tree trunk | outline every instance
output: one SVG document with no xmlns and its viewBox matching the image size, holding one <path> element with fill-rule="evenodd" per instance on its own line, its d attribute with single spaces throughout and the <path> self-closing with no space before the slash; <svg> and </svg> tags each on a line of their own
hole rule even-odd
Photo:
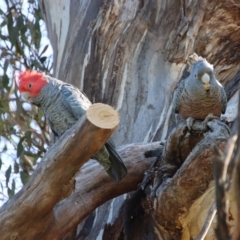
<svg viewBox="0 0 240 240">
<path fill-rule="evenodd" d="M 224 85 L 230 100 L 225 120 L 233 121 L 237 113 L 236 94 L 234 94 L 238 88 L 239 77 L 240 49 L 239 39 L 240 33 L 240 5 L 235 1 L 174 1 L 129 0 L 123 1 L 64 0 L 56 2 L 49 0 L 39 0 L 46 21 L 48 32 L 54 51 L 54 73 L 55 77 L 75 85 L 85 92 L 93 102 L 104 102 L 114 107 L 119 113 L 121 121 L 114 135 L 114 142 L 118 145 L 136 142 L 144 142 L 161 141 L 169 138 L 169 134 L 180 120 L 177 121 L 172 113 L 172 95 L 178 81 L 188 75 L 186 70 L 188 56 L 194 52 L 206 58 L 210 63 L 214 65 L 217 78 Z M 138 239 L 130 230 L 123 232 L 123 225 L 124 213 L 119 210 L 125 195 L 99 209 L 102 215 L 94 213 L 81 224 L 78 239 L 98 239 L 117 239 L 125 236 L 126 239 L 135 239 L 128 236 L 133 236 Z M 191 224 L 179 220 L 177 230 L 173 223 L 164 229 L 159 221 L 151 214 L 144 223 L 151 224 L 154 230 L 143 231 L 147 239 L 165 239 L 169 236 L 177 240 L 183 232 L 182 239 L 189 239 L 197 234 L 183 228 L 184 223 Z M 186 205 L 182 204 L 181 208 L 190 208 L 194 206 L 193 201 L 207 194 L 213 176 L 206 181 L 200 195 L 196 194 Z M 138 192 L 128 200 L 134 203 L 134 199 L 139 202 L 147 194 Z M 159 207 L 164 201 L 161 194 L 157 196 Z M 175 214 L 182 215 L 183 211 L 176 210 Z M 211 207 L 210 199 L 204 206 Z M 192 229 L 196 226 L 192 217 Z M 137 225 L 138 221 L 133 221 L 131 226 Z M 141 203 L 136 210 L 142 211 Z M 225 144 L 219 143 L 220 149 Z M 154 212 L 161 211 L 155 207 Z M 144 239 L 143 234 L 138 236 Z M 135 197 L 138 193 L 142 196 Z M 227 134 L 223 140 L 227 140 Z M 201 165 L 199 169 L 205 168 Z M 150 200 L 154 202 L 155 197 Z M 209 157 L 213 156 L 212 152 Z"/>
</svg>

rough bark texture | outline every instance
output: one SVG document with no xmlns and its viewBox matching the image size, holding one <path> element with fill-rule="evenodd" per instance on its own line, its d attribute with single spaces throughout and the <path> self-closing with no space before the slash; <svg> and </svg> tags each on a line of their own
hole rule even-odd
<svg viewBox="0 0 240 240">
<path fill-rule="evenodd" d="M 240 45 L 238 40 L 240 33 L 239 5 L 234 1 L 185 1 L 154 1 L 150 0 L 144 1 L 135 0 L 115 1 L 91 1 L 87 0 L 77 1 L 63 1 L 56 3 L 49 0 L 40 0 L 46 21 L 49 35 L 54 50 L 55 76 L 65 81 L 80 87 L 93 102 L 105 102 L 113 106 L 120 112 L 121 122 L 115 136 L 116 145 L 132 142 L 152 141 L 154 139 L 165 139 L 174 122 L 170 121 L 172 93 L 183 72 L 186 65 L 186 60 L 191 53 L 195 52 L 208 60 L 215 68 L 218 80 L 224 84 L 228 83 L 238 73 L 240 58 L 238 49 Z"/>
<path fill-rule="evenodd" d="M 83 117 L 74 127 L 66 132 L 55 145 L 51 147 L 29 181 L 22 190 L 0 208 L 1 239 L 23 239 L 27 240 L 38 239 L 54 240 L 61 239 L 81 222 L 96 208 L 108 200 L 127 192 L 132 191 L 137 188 L 137 184 L 142 180 L 145 171 L 150 167 L 155 158 L 145 158 L 144 152 L 153 148 L 161 148 L 160 142 L 148 144 L 133 144 L 121 147 L 119 150 L 128 169 L 128 175 L 121 182 L 117 183 L 112 180 L 98 163 L 88 162 L 75 177 L 75 175 L 79 169 L 107 141 L 114 129 L 106 129 L 106 123 L 104 123 L 105 129 L 102 129 L 93 125 Z"/>
<path fill-rule="evenodd" d="M 91 122 L 84 116 L 80 119 L 74 127 L 66 132 L 57 143 L 52 146 L 41 163 L 36 170 L 27 184 L 11 199 L 0 208 L 1 220 L 0 218 L 1 232 L 1 239 L 13 239 L 17 238 L 26 239 L 35 239 L 40 238 L 45 235 L 49 226 L 54 225 L 54 221 L 57 217 L 53 211 L 54 206 L 62 199 L 68 197 L 74 189 L 75 183 L 74 177 L 77 172 L 90 157 L 101 148 L 111 135 L 119 122 L 114 123 L 110 122 L 110 127 L 106 127 L 109 118 L 103 120 L 104 129 L 94 125 L 93 122 L 99 120 L 95 114 L 95 119 L 91 118 Z M 118 115 L 113 109 L 106 105 L 105 111 L 108 112 L 107 107 L 109 107 L 115 115 L 118 121 Z M 93 104 L 89 109 L 94 108 Z"/>
<path fill-rule="evenodd" d="M 182 235 L 182 232 L 188 232 L 191 237 L 195 238 L 199 232 L 195 230 L 194 232 L 189 225 L 189 210 L 195 201 L 203 195 L 207 191 L 210 184 L 213 179 L 213 173 L 214 147 L 224 150 L 228 138 L 230 133 L 228 127 L 217 121 L 209 122 L 209 124 L 211 131 L 207 132 L 199 142 L 199 136 L 196 136 L 198 142 L 191 151 L 188 146 L 194 145 L 192 139 L 195 135 L 192 135 L 190 141 L 187 132 L 184 136 L 183 144 L 181 144 L 180 151 L 186 153 L 186 148 L 189 150 L 186 158 L 183 164 L 176 174 L 171 179 L 165 180 L 158 191 L 156 197 L 158 202 L 157 207 L 155 207 L 156 212 L 154 214 L 156 221 L 165 231 L 167 230 L 168 235 L 174 239 L 180 239 Z M 174 160 L 168 158 L 168 155 L 163 154 L 164 161 L 172 163 L 174 165 L 179 165 L 176 156 Z M 209 194 L 208 199 L 214 199 L 214 195 Z M 199 214 L 195 208 L 195 216 Z M 208 210 L 211 206 L 211 205 L 209 206 L 205 206 Z M 178 131 L 173 134 L 178 136 Z M 167 147 L 167 151 L 171 151 L 171 149 Z M 197 168 L 201 171 L 196 171 Z M 161 165 L 160 169 L 164 167 Z M 165 237 L 164 239 L 169 239 Z"/>
<path fill-rule="evenodd" d="M 189 1 L 179 0 L 159 1 L 148 0 L 144 1 L 132 0 L 113 1 L 109 0 L 99 1 L 88 0 L 74 1 L 64 0 L 56 2 L 49 0 L 39 0 L 43 10 L 51 42 L 54 49 L 55 77 L 74 84 L 84 91 L 93 102 L 104 102 L 114 106 L 120 115 L 121 122 L 113 138 L 117 145 L 135 142 L 147 142 L 168 139 L 169 135 L 176 123 L 171 107 L 172 94 L 178 81 L 187 76 L 186 63 L 188 56 L 194 52 L 205 58 L 214 65 L 217 78 L 224 85 L 230 100 L 227 112 L 223 117 L 228 121 L 233 121 L 237 113 L 237 96 L 236 92 L 240 78 L 239 68 L 240 4 L 236 1 Z M 170 235 L 175 239 L 180 239 L 178 233 L 182 230 L 182 239 L 189 239 L 198 233 L 200 227 L 196 227 L 199 218 L 204 219 L 212 203 L 210 199 L 204 197 L 213 193 L 213 187 L 209 190 L 208 186 L 211 186 L 212 174 L 206 166 L 211 166 L 212 149 L 207 147 L 206 154 L 193 157 L 188 155 L 193 143 L 190 138 L 185 141 L 191 143 L 186 151 L 181 152 L 182 156 L 177 167 L 181 166 L 182 160 L 192 158 L 193 164 L 186 160 L 176 176 L 173 177 L 172 182 L 181 174 L 187 174 L 188 166 L 191 172 L 191 195 L 181 190 L 182 197 L 186 197 L 184 204 L 178 201 L 175 214 L 181 216 L 189 210 L 188 221 L 167 222 L 167 231 L 162 227 L 162 222 L 143 211 L 153 204 L 171 201 L 171 193 L 174 197 L 183 185 L 162 186 L 157 201 L 154 197 L 149 199 L 150 203 L 145 203 L 147 193 L 139 191 L 129 199 L 130 204 L 134 210 L 130 211 L 125 202 L 126 212 L 118 214 L 122 201 L 125 197 L 109 203 L 96 211 L 102 214 L 93 213 L 81 224 L 78 239 L 117 239 L 123 236 L 127 239 L 139 239 L 146 235 L 150 239 L 163 239 Z M 152 231 L 143 226 L 136 237 L 137 228 L 124 228 L 124 219 L 132 226 L 139 226 L 139 222 L 153 226 Z M 108 207 L 115 203 L 119 201 L 113 212 L 119 217 L 112 218 L 112 211 L 108 211 Z M 214 139 L 221 149 L 224 145 L 218 138 Z M 156 170 L 156 182 L 151 183 L 154 187 L 160 181 Z M 202 213 L 198 216 L 193 214 L 196 208 Z M 206 177 L 204 181 L 200 179 L 199 172 Z M 136 221 L 132 221 L 128 216 L 130 212 Z M 194 186 L 198 185 L 199 180 L 201 189 L 197 190 Z M 211 239 L 213 234 L 212 229 L 207 239 Z M 195 142 L 202 141 L 200 136 L 197 140 L 193 137 Z M 199 147 L 209 143 L 208 139 Z M 178 228 L 172 233 L 176 223 Z M 156 213 L 161 210 L 153 208 Z M 178 145 L 181 138 L 175 141 Z M 166 196 L 165 200 L 160 196 Z M 146 205 L 136 204 L 136 202 Z"/>
</svg>

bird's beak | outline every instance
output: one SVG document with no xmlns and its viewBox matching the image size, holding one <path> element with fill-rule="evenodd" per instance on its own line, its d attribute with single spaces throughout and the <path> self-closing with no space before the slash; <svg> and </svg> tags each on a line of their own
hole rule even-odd
<svg viewBox="0 0 240 240">
<path fill-rule="evenodd" d="M 209 90 L 210 88 L 210 84 L 208 83 L 204 83 L 204 86 L 205 90 Z"/>
<path fill-rule="evenodd" d="M 30 93 L 28 92 L 22 92 L 21 94 L 21 98 L 26 101 L 29 101 L 30 99 Z"/>
</svg>

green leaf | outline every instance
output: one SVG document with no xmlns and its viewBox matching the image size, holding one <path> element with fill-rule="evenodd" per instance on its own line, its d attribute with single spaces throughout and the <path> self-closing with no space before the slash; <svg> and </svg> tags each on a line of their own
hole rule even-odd
<svg viewBox="0 0 240 240">
<path fill-rule="evenodd" d="M 41 57 L 46 51 L 48 49 L 49 45 L 46 45 L 40 54 Z"/>
<path fill-rule="evenodd" d="M 0 26 L 1 27 L 5 26 L 7 23 L 7 18 L 5 18 L 2 22 Z"/>
<path fill-rule="evenodd" d="M 23 144 L 22 144 L 25 139 L 25 135 L 24 137 L 20 138 L 20 140 L 17 146 L 17 157 L 21 156 L 24 150 L 24 148 Z"/>
<path fill-rule="evenodd" d="M 23 26 L 22 26 L 20 31 L 22 35 L 22 38 L 24 36 L 27 30 L 27 27 Z"/>
<path fill-rule="evenodd" d="M 18 35 L 18 28 L 16 27 L 12 27 L 10 31 L 9 32 L 9 40 L 11 43 L 11 50 L 16 44 L 16 43 Z"/>
<path fill-rule="evenodd" d="M 29 181 L 30 177 L 28 174 L 23 171 L 20 171 L 20 178 L 23 185 L 24 185 Z"/>
<path fill-rule="evenodd" d="M 8 184 L 12 170 L 11 164 L 8 169 L 7 169 L 5 173 L 6 181 L 6 186 L 8 186 Z"/>
<path fill-rule="evenodd" d="M 26 36 L 25 34 L 26 33 L 22 34 L 21 39 L 23 45 L 25 45 L 31 49 L 31 43 L 30 45 L 29 40 Z"/>
<path fill-rule="evenodd" d="M 42 11 L 41 11 L 39 7 L 37 8 L 39 9 L 35 9 L 35 14 L 37 22 L 38 21 L 42 19 L 43 19 Z"/>
<path fill-rule="evenodd" d="M 14 191 L 8 187 L 8 195 L 10 199 L 13 195 L 14 197 Z"/>
<path fill-rule="evenodd" d="M 3 66 L 4 74 L 6 74 L 7 69 L 9 65 L 9 62 L 7 58 L 4 63 L 4 68 Z"/>
<path fill-rule="evenodd" d="M 16 184 L 14 178 L 12 181 L 12 189 L 11 189 L 13 193 L 13 196 L 15 194 Z"/>
<path fill-rule="evenodd" d="M 4 109 L 4 106 L 0 100 L 0 109 Z"/>
<path fill-rule="evenodd" d="M 21 44 L 18 40 L 16 43 L 16 53 L 20 55 L 21 56 L 24 54 L 23 51 Z"/>
<path fill-rule="evenodd" d="M 41 109 L 39 107 L 38 109 L 38 114 L 37 117 L 39 122 L 42 118 L 43 116 L 43 113 Z"/>
<path fill-rule="evenodd" d="M 35 21 L 34 27 L 33 42 L 37 50 L 38 49 L 40 48 L 40 43 L 42 35 L 41 36 L 41 31 L 39 21 L 37 18 Z"/>
<path fill-rule="evenodd" d="M 25 136 L 25 138 L 28 138 L 26 139 L 31 138 L 32 132 L 30 131 L 26 131 Z"/>
<path fill-rule="evenodd" d="M 9 88 L 8 83 L 9 85 L 9 78 L 5 73 L 2 78 L 2 83 L 4 88 L 8 90 Z"/>
<path fill-rule="evenodd" d="M 14 173 L 19 173 L 19 165 L 15 160 L 14 165 Z"/>
<path fill-rule="evenodd" d="M 47 57 L 41 57 L 40 60 L 42 64 L 46 61 Z"/>
<path fill-rule="evenodd" d="M 41 69 L 41 67 L 40 63 L 36 60 L 35 59 L 32 61 L 31 68 L 32 69 L 34 69 L 34 67 L 38 69 L 38 68 Z"/>
<path fill-rule="evenodd" d="M 16 22 L 17 20 L 17 26 L 20 30 L 24 25 L 24 20 L 22 15 L 20 15 L 18 16 Z"/>
<path fill-rule="evenodd" d="M 11 30 L 12 32 L 13 24 L 13 20 L 12 13 L 10 10 L 7 15 L 7 25 L 9 36 L 10 34 Z"/>
<path fill-rule="evenodd" d="M 33 42 L 37 50 L 38 49 L 40 48 L 41 35 L 41 32 L 38 30 L 37 29 L 34 33 L 34 35 Z"/>
</svg>

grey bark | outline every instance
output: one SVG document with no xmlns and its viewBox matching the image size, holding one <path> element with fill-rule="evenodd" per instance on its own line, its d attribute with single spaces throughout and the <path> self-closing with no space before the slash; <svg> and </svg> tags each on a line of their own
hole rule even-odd
<svg viewBox="0 0 240 240">
<path fill-rule="evenodd" d="M 132 142 L 151 141 L 155 139 L 165 139 L 172 125 L 170 118 L 172 93 L 186 66 L 186 60 L 190 54 L 194 52 L 206 58 L 215 68 L 218 80 L 225 84 L 231 80 L 239 70 L 238 41 L 236 37 L 239 33 L 238 4 L 233 1 L 226 3 L 222 1 L 213 2 L 203 1 L 141 1 L 135 0 L 117 1 L 62 1 L 56 4 L 48 0 L 40 1 L 46 21 L 49 35 L 54 51 L 55 77 L 75 85 L 83 90 L 93 102 L 105 102 L 113 106 L 120 112 L 121 122 L 115 137 L 117 145 Z M 141 131 L 138 130 L 141 125 Z"/>
</svg>

